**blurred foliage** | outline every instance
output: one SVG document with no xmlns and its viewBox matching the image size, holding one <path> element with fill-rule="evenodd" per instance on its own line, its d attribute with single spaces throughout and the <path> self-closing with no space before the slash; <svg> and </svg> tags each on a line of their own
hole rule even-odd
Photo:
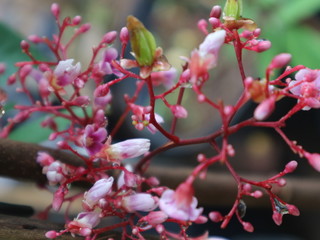
<svg viewBox="0 0 320 240">
<path fill-rule="evenodd" d="M 262 30 L 262 37 L 272 41 L 272 48 L 264 53 L 258 56 L 258 67 L 260 75 L 263 73 L 263 69 L 268 65 L 273 56 L 283 52 L 287 52 L 292 54 L 292 66 L 301 64 L 311 68 L 319 68 L 320 49 L 318 45 L 320 41 L 320 0 L 314 0 L 302 1 L 300 0 L 245 0 L 244 3 L 244 16 L 254 19 Z"/>
</svg>

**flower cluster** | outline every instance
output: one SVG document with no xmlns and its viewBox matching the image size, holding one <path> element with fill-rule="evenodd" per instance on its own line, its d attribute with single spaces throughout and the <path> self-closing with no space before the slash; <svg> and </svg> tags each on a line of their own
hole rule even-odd
<svg viewBox="0 0 320 240">
<path fill-rule="evenodd" d="M 123 239 L 144 239 L 143 232 L 154 228 L 162 239 L 191 239 L 186 231 L 192 223 L 220 222 L 224 229 L 235 215 L 245 231 L 251 232 L 255 229 L 250 222 L 244 220 L 247 207 L 243 196 L 258 198 L 268 194 L 273 213 L 272 218 L 277 225 L 281 225 L 283 214 L 299 215 L 298 208 L 282 199 L 273 190 L 273 186 L 284 187 L 286 182 L 283 177 L 296 169 L 297 161 L 290 161 L 281 172 L 263 181 L 256 181 L 242 177 L 235 170 L 230 161 L 238 152 L 229 141 L 230 136 L 247 127 L 259 127 L 272 128 L 293 152 L 306 159 L 315 170 L 320 171 L 320 154 L 310 153 L 294 141 L 290 140 L 282 129 L 288 119 L 301 110 L 320 108 L 320 69 L 307 69 L 303 66 L 288 66 L 292 55 L 284 53 L 275 56 L 267 67 L 264 77 L 257 79 L 245 74 L 241 53 L 246 50 L 259 53 L 272 47 L 270 41 L 260 39 L 261 31 L 253 20 L 242 17 L 242 1 L 227 0 L 224 10 L 219 6 L 213 7 L 208 20 L 201 19 L 197 25 L 204 35 L 203 42 L 186 57 L 182 69 L 172 68 L 152 35 L 138 19 L 132 16 L 127 17 L 127 26 L 122 28 L 119 34 L 115 31 L 107 32 L 93 49 L 91 60 L 87 66 L 68 56 L 68 51 L 74 40 L 90 29 L 90 23 L 81 24 L 81 16 L 61 19 L 59 6 L 54 3 L 50 9 L 56 20 L 59 32 L 50 39 L 33 35 L 21 42 L 21 49 L 31 60 L 17 63 L 18 71 L 8 78 L 8 84 L 21 84 L 17 90 L 27 96 L 29 104 L 15 106 L 17 113 L 0 132 L 0 137 L 7 137 L 17 125 L 27 120 L 36 112 L 46 113 L 41 125 L 52 130 L 48 140 L 56 140 L 58 149 L 65 150 L 77 158 L 77 162 L 67 163 L 66 159 L 56 159 L 46 152 L 39 152 L 36 160 L 50 184 L 56 187 L 51 208 L 57 212 L 65 202 L 73 203 L 77 199 L 82 199 L 82 209 L 75 219 L 66 223 L 64 230 L 47 232 L 45 237 L 53 239 L 67 232 L 94 240 L 102 233 L 121 228 Z M 207 143 L 217 152 L 210 157 L 199 152 L 196 165 L 184 181 L 175 186 L 162 186 L 156 176 L 148 176 L 146 172 L 154 157 L 172 148 Z M 222 163 L 237 182 L 238 190 L 232 209 L 225 215 L 214 210 L 205 216 L 203 207 L 199 206 L 194 189 L 194 181 L 205 181 L 207 168 L 218 162 Z M 234 47 L 243 90 L 236 104 L 226 106 L 222 100 L 216 101 L 204 90 L 207 82 L 211 80 L 210 72 L 218 65 L 220 49 L 224 47 Z M 180 118 L 187 118 L 190 114 L 188 106 L 184 106 L 183 99 L 188 89 L 197 96 L 199 106 L 206 104 L 221 117 L 222 127 L 203 136 L 184 138 L 175 133 Z M 158 133 L 168 140 L 163 146 L 154 147 L 148 138 L 137 138 L 119 139 L 119 130 L 127 120 L 131 121 L 134 130 L 142 131 L 146 128 L 152 133 Z M 268 121 L 279 101 L 284 98 L 292 98 L 298 101 L 286 114 L 276 121 Z M 30 44 L 45 44 L 53 54 L 53 58 L 46 61 L 36 59 L 30 50 Z M 114 95 L 112 87 L 129 79 L 135 83 L 132 95 L 125 94 L 123 98 Z M 234 124 L 234 117 L 248 101 L 258 104 L 248 119 Z M 115 101 L 122 101 L 125 107 L 111 130 L 108 121 L 108 115 L 121 104 Z M 82 194 L 71 195 L 69 190 L 76 182 L 86 182 L 91 186 Z M 171 128 L 167 130 L 162 116 L 157 113 L 157 103 L 163 104 L 169 114 L 166 119 L 171 122 Z M 147 104 L 143 105 L 137 101 L 143 89 L 148 92 Z M 64 41 L 65 30 L 71 28 L 76 28 L 70 40 Z M 130 44 L 134 59 L 125 59 L 124 51 Z M 180 232 L 173 232 L 167 228 L 167 223 L 174 223 L 180 228 Z M 28 82 L 36 82 L 37 94 L 28 89 Z M 102 220 L 110 217 L 117 217 L 117 222 L 105 224 Z M 111 45 L 118 40 L 122 43 L 120 52 Z M 169 95 L 179 92 L 177 100 L 173 102 Z M 194 239 L 210 239 L 207 233 Z M 105 76 L 113 75 L 113 79 L 105 82 Z M 130 68 L 138 68 L 140 72 L 136 74 Z M 273 78 L 276 71 L 281 71 L 280 75 Z M 1 93 L 5 100 L 8 95 Z M 83 91 L 86 87 L 92 91 Z M 1 108 L 4 103 L 1 99 Z"/>
</svg>

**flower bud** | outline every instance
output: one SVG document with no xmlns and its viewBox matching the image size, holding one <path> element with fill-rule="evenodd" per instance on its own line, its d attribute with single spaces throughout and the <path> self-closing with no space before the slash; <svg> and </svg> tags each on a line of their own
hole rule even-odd
<svg viewBox="0 0 320 240">
<path fill-rule="evenodd" d="M 254 112 L 254 117 L 259 121 L 265 120 L 266 118 L 270 116 L 270 115 L 273 111 L 275 107 L 275 98 L 276 97 L 272 96 L 267 99 L 266 99 L 260 103 L 257 107 Z"/>
<path fill-rule="evenodd" d="M 272 69 L 277 68 L 282 68 L 284 67 L 290 62 L 291 58 L 291 54 L 287 53 L 282 53 L 278 55 L 273 58 L 268 68 Z"/>
<path fill-rule="evenodd" d="M 216 6 L 213 6 L 211 11 L 210 14 L 210 18 L 218 18 L 216 19 L 220 18 L 222 11 L 221 7 L 218 5 L 214 5 Z"/>
<path fill-rule="evenodd" d="M 137 211 L 141 211 L 148 212 L 154 210 L 158 205 L 154 197 L 152 197 L 152 195 L 145 193 L 138 193 L 132 195 L 126 196 L 123 198 L 121 203 L 123 208 L 125 208 L 127 212 L 132 213 Z"/>
<path fill-rule="evenodd" d="M 101 40 L 105 43 L 110 44 L 115 40 L 117 36 L 117 32 L 115 31 L 111 31 L 107 33 L 103 36 L 103 40 Z"/>
<path fill-rule="evenodd" d="M 81 24 L 80 23 L 82 19 L 81 16 L 76 16 L 72 19 L 72 23 L 75 25 Z"/>
<path fill-rule="evenodd" d="M 90 190 L 85 193 L 83 203 L 84 203 L 91 208 L 96 204 L 98 203 L 100 199 L 104 198 L 110 191 L 112 187 L 114 179 L 112 178 L 114 177 L 110 177 L 107 179 L 101 179 L 96 182 L 90 189 Z"/>
<path fill-rule="evenodd" d="M 51 11 L 53 15 L 57 18 L 59 17 L 60 13 L 60 8 L 58 4 L 57 3 L 53 3 L 51 6 Z"/>
<path fill-rule="evenodd" d="M 320 172 L 320 154 L 316 153 L 310 154 L 312 153 L 305 152 L 304 155 L 307 159 L 309 163 L 313 168 L 319 172 Z"/>
<path fill-rule="evenodd" d="M 120 39 L 121 43 L 126 44 L 127 44 L 127 43 L 129 40 L 129 34 L 128 29 L 127 27 L 123 27 L 120 32 Z"/>
<path fill-rule="evenodd" d="M 227 0 L 226 4 L 223 11 L 224 17 L 229 17 L 234 19 L 235 20 L 239 20 L 242 15 L 242 0 Z"/>
<path fill-rule="evenodd" d="M 182 106 L 180 105 L 172 105 L 170 108 L 171 111 L 176 118 L 187 118 L 188 114 L 187 110 Z"/>
<path fill-rule="evenodd" d="M 130 36 L 131 47 L 135 57 L 140 66 L 151 66 L 154 61 L 155 52 L 156 48 L 156 44 L 155 40 L 153 36 L 138 19 L 132 16 L 128 16 L 127 21 L 127 26 Z"/>
<path fill-rule="evenodd" d="M 115 160 L 121 160 L 129 158 L 134 158 L 142 155 L 148 152 L 150 147 L 150 139 L 136 138 L 135 139 L 131 139 L 114 144 L 113 144 L 106 149 L 106 152 L 109 158 Z"/>
</svg>

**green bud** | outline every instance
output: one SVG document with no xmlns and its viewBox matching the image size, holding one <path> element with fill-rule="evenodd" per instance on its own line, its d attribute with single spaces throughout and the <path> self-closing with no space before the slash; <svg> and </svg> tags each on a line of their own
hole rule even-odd
<svg viewBox="0 0 320 240">
<path fill-rule="evenodd" d="M 156 44 L 155 40 L 153 36 L 138 19 L 132 16 L 128 16 L 127 21 L 127 27 L 130 35 L 130 39 L 131 47 L 136 59 L 140 66 L 150 66 L 153 64 L 155 55 L 156 48 Z"/>
<path fill-rule="evenodd" d="M 230 17 L 235 19 L 233 20 L 239 20 L 241 18 L 242 14 L 242 0 L 227 0 L 225 7 L 223 12 L 225 17 Z"/>
</svg>

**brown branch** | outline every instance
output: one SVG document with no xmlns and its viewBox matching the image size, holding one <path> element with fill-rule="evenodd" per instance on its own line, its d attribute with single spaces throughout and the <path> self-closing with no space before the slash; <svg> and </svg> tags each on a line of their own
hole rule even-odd
<svg viewBox="0 0 320 240">
<path fill-rule="evenodd" d="M 38 145 L 29 143 L 18 142 L 6 139 L 0 139 L 0 175 L 18 179 L 26 179 L 44 183 L 46 179 L 41 172 L 41 168 L 35 161 L 38 151 L 46 151 L 56 158 L 63 162 L 77 166 L 82 165 L 82 161 L 77 157 L 68 153 L 58 150 L 42 147 Z M 226 173 L 208 172 L 206 179 L 196 181 L 195 185 L 196 195 L 201 205 L 210 206 L 230 206 L 234 201 L 236 194 L 236 185 L 232 177 Z M 286 177 L 287 181 L 287 186 L 276 190 L 283 199 L 288 202 L 296 205 L 302 209 L 319 209 L 320 195 L 320 181 L 317 179 Z M 160 179 L 161 184 L 173 188 L 177 188 L 178 184 L 185 180 L 188 175 L 192 170 L 191 168 L 178 166 L 176 167 L 161 165 L 163 166 L 151 166 L 146 173 L 150 176 L 155 176 Z M 246 199 L 247 205 L 253 207 L 269 207 L 269 201 L 266 197 L 261 199 L 256 199 L 250 198 Z M 271 176 L 250 176 L 246 175 L 245 178 L 255 180 L 261 180 L 266 179 Z"/>
</svg>

